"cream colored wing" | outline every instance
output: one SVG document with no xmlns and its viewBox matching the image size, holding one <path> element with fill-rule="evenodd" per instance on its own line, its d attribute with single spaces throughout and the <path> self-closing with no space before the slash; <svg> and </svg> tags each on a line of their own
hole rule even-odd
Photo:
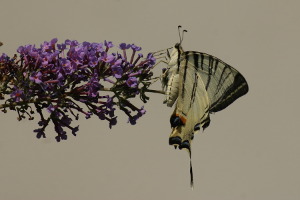
<svg viewBox="0 0 300 200">
<path fill-rule="evenodd" d="M 248 84 L 242 75 L 235 69 L 219 59 L 208 54 L 192 51 L 184 52 L 182 49 L 180 44 L 176 44 L 171 57 L 172 62 L 169 62 L 169 67 L 166 74 L 167 79 L 166 96 L 166 102 L 168 106 L 172 106 L 177 99 L 175 110 L 171 116 L 170 121 L 172 129 L 169 139 L 169 144 L 179 149 L 186 148 L 188 151 L 191 158 L 191 141 L 194 137 L 194 133 L 209 126 L 210 122 L 209 114 L 213 112 L 217 112 L 227 107 L 238 98 L 242 96 L 248 92 Z M 191 161 L 190 162 L 191 186 L 193 186 L 193 175 Z"/>
<path fill-rule="evenodd" d="M 210 105 L 209 112 L 217 112 L 224 109 L 232 103 L 238 98 L 246 94 L 249 90 L 248 85 L 244 77 L 235 69 L 221 60 L 209 54 L 191 51 L 187 51 L 182 54 L 180 59 L 183 61 L 188 60 L 188 66 L 193 67 L 198 71 L 204 84 L 210 101 Z"/>
<path fill-rule="evenodd" d="M 170 119 L 171 126 L 172 128 L 172 132 L 169 138 L 169 144 L 174 146 L 175 148 L 179 147 L 179 150 L 183 148 L 187 149 L 191 159 L 191 140 L 193 139 L 194 133 L 199 130 L 200 126 L 204 127 L 208 119 L 209 122 L 209 99 L 206 91 L 205 86 L 199 74 L 195 68 L 189 64 L 188 60 L 184 60 L 180 62 L 179 73 L 179 78 L 178 97 L 175 109 Z M 191 160 L 190 158 L 190 164 L 191 186 L 193 189 L 193 173 Z"/>
<path fill-rule="evenodd" d="M 208 54 L 197 52 L 189 51 L 187 52 L 183 52 L 180 57 L 179 76 L 178 99 L 175 110 L 170 119 L 173 130 L 170 136 L 169 143 L 172 145 L 179 146 L 180 149 L 185 148 L 190 149 L 191 140 L 195 131 L 199 130 L 201 126 L 204 129 L 209 126 L 210 120 L 209 113 L 219 111 L 225 108 L 241 96 L 248 92 L 248 84 L 242 75 L 235 69 L 219 59 Z"/>
<path fill-rule="evenodd" d="M 179 87 L 178 98 L 176 106 L 173 114 L 170 119 L 171 125 L 173 128 L 172 132 L 170 136 L 169 143 L 176 146 L 179 146 L 179 148 L 186 148 L 190 150 L 190 144 L 193 137 L 194 132 L 199 129 L 194 127 L 198 124 L 202 127 L 209 117 L 209 113 L 208 113 L 210 105 L 208 96 L 206 91 L 205 86 L 199 74 L 196 69 L 188 64 L 188 60 L 181 61 L 179 72 Z"/>
</svg>

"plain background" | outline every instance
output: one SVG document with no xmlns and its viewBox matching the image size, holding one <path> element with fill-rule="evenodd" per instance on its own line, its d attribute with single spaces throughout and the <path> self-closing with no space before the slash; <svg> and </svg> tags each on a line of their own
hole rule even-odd
<svg viewBox="0 0 300 200">
<path fill-rule="evenodd" d="M 175 150 L 167 144 L 170 131 L 169 117 L 173 109 L 162 104 L 163 95 L 149 93 L 151 100 L 145 107 L 148 113 L 139 120 L 137 125 L 132 126 L 127 123 L 127 117 L 120 112 L 118 125 L 109 130 L 107 123 L 94 118 L 87 120 L 83 117 L 76 123 L 80 124 L 80 131 L 77 137 L 70 136 L 67 141 L 56 143 L 52 126 L 47 129 L 47 139 L 36 139 L 32 130 L 37 127 L 37 121 L 31 122 L 25 120 L 18 123 L 16 113 L 0 114 L 0 200 L 7 200 L 58 200 L 103 199 L 107 200 L 154 199 L 257 200 L 300 200 L 300 171 L 299 97 L 300 15 L 299 11 L 300 5 L 299 1 L 256 0 L 200 1 L 164 1 L 160 0 L 146 1 L 97 0 L 73 1 L 53 0 L 49 1 L 31 0 L 22 1 L 0 0 L 0 39 L 4 44 L 0 50 L 12 56 L 20 45 L 41 43 L 57 37 L 61 43 L 66 39 L 75 39 L 79 41 L 102 42 L 106 39 L 117 44 L 121 42 L 133 43 L 143 47 L 143 54 L 173 46 L 179 40 L 176 26 L 181 25 L 189 31 L 185 36 L 183 46 L 185 50 L 195 50 L 208 53 L 218 57 L 238 69 L 247 79 L 250 89 L 249 93 L 235 102 L 223 111 L 211 116 L 212 121 L 209 128 L 195 137 L 192 148 L 195 185 L 194 192 L 189 188 L 189 160 L 187 152 Z M 161 65 L 156 71 L 156 76 L 160 75 Z M 152 89 L 160 89 L 158 84 Z"/>
</svg>

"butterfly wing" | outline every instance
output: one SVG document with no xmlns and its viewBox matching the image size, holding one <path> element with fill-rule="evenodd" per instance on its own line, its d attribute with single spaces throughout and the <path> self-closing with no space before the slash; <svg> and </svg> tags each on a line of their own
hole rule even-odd
<svg viewBox="0 0 300 200">
<path fill-rule="evenodd" d="M 209 113 L 220 111 L 228 106 L 238 98 L 248 92 L 248 85 L 244 77 L 235 69 L 221 60 L 215 57 L 205 53 L 190 51 L 182 53 L 180 57 L 179 76 L 178 98 L 175 110 L 171 117 L 170 121 L 173 128 L 169 141 L 172 145 L 179 145 L 179 148 L 185 148 L 190 149 L 191 139 L 193 138 L 193 134 L 202 127 L 204 129 L 209 126 L 210 120 Z"/>
<path fill-rule="evenodd" d="M 177 46 L 177 50 L 179 53 L 177 57 L 175 56 L 172 58 L 178 60 L 176 65 L 172 66 L 170 64 L 167 73 L 166 100 L 167 106 L 172 106 L 177 99 L 175 110 L 171 116 L 170 121 L 172 129 L 169 139 L 169 144 L 179 148 L 180 149 L 184 148 L 187 149 L 191 158 L 191 141 L 194 137 L 194 133 L 198 131 L 201 127 L 204 129 L 209 126 L 210 120 L 209 114 L 213 112 L 217 112 L 227 107 L 238 98 L 242 96 L 248 92 L 248 85 L 244 77 L 234 68 L 217 58 L 208 54 L 193 51 L 183 52 L 181 46 Z M 190 158 L 191 187 L 193 187 L 193 172 Z"/>
<path fill-rule="evenodd" d="M 203 127 L 209 119 L 209 110 L 210 104 L 208 95 L 204 84 L 198 71 L 189 61 L 185 59 L 181 59 L 180 63 L 179 72 L 179 78 L 178 97 L 176 105 L 174 112 L 171 117 L 170 121 L 173 128 L 172 132 L 169 139 L 169 143 L 176 146 L 179 146 L 180 149 L 183 148 L 190 150 L 190 145 L 195 131 L 199 130 L 199 125 Z"/>
<path fill-rule="evenodd" d="M 191 159 L 191 141 L 193 138 L 194 132 L 199 130 L 199 126 L 203 126 L 209 118 L 209 100 L 208 95 L 205 89 L 205 86 L 196 68 L 191 65 L 187 60 L 181 60 L 179 65 L 178 76 L 178 83 L 177 92 L 178 94 L 176 106 L 174 112 L 171 117 L 170 120 L 172 128 L 172 132 L 169 138 L 169 144 L 179 148 L 180 149 L 184 148 L 188 150 L 190 157 L 190 184 L 193 189 L 193 173 Z"/>
<path fill-rule="evenodd" d="M 210 101 L 210 112 L 217 112 L 224 109 L 228 106 L 238 98 L 244 95 L 248 92 L 248 85 L 244 77 L 235 69 L 221 60 L 209 54 L 191 51 L 188 51 L 183 54 L 181 58 L 183 60 L 188 60 L 190 67 L 194 67 L 200 75 L 205 85 L 206 90 Z"/>
</svg>

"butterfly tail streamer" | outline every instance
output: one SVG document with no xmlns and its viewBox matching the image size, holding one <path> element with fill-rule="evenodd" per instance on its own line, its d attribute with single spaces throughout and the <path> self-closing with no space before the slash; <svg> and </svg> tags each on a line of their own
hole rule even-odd
<svg viewBox="0 0 300 200">
<path fill-rule="evenodd" d="M 191 155 L 191 151 L 189 148 L 188 152 L 189 150 L 190 162 L 190 186 L 193 191 L 194 188 L 194 184 L 193 175 L 192 160 Z"/>
<path fill-rule="evenodd" d="M 191 142 L 193 138 L 193 133 L 192 135 L 188 135 L 188 137 L 184 137 L 184 135 L 182 135 L 182 131 L 184 128 L 184 126 L 178 124 L 182 124 L 182 121 L 177 117 L 173 115 L 172 115 L 170 120 L 172 125 L 174 126 L 176 125 L 178 126 L 174 127 L 172 132 L 169 138 L 169 144 L 174 146 L 175 150 L 178 147 L 181 151 L 181 149 L 185 149 L 188 151 L 190 160 L 190 185 L 193 191 L 194 185 L 193 170 L 192 163 L 191 144 Z"/>
</svg>

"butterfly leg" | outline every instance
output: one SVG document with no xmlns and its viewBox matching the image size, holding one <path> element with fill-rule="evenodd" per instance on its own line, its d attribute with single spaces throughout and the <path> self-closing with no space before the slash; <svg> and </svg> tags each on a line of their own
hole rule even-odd
<svg viewBox="0 0 300 200">
<path fill-rule="evenodd" d="M 168 63 L 168 62 L 164 60 L 161 60 L 157 62 L 152 68 L 152 69 L 161 63 L 169 64 Z"/>
<path fill-rule="evenodd" d="M 167 53 L 168 50 L 174 48 L 172 47 L 169 48 L 160 50 L 155 52 L 150 52 L 154 55 L 152 56 L 159 56 L 164 54 Z"/>
</svg>

